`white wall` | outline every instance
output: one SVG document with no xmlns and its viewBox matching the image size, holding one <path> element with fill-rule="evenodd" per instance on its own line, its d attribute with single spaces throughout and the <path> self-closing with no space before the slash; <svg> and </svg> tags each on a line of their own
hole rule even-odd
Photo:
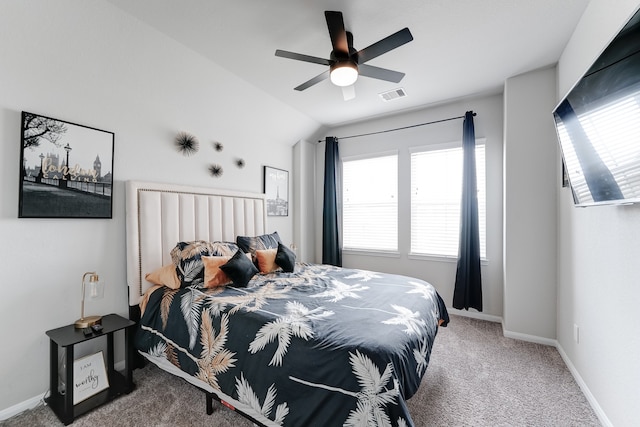
<svg viewBox="0 0 640 427">
<path fill-rule="evenodd" d="M 46 330 L 69 324 L 79 317 L 81 276 L 87 271 L 95 270 L 108 282 L 104 301 L 87 305 L 87 312 L 128 314 L 125 265 L 124 181 L 128 178 L 262 192 L 262 165 L 292 170 L 292 144 L 318 130 L 318 124 L 258 90 L 214 64 L 104 2 L 76 0 L 1 1 L 0 5 L 0 236 L 0 259 L 3 275 L 0 303 L 0 341 L 4 348 L 0 370 L 0 412 L 47 391 L 49 369 Z M 20 115 L 23 110 L 115 132 L 113 219 L 17 219 L 20 151 Z M 187 131 L 200 138 L 200 151 L 188 159 L 173 149 L 173 139 L 178 131 Z M 278 231 L 286 243 L 293 242 L 293 212 L 286 218 L 269 218 L 269 229 Z M 206 167 L 214 162 L 222 165 L 225 173 L 219 178 L 210 177 Z M 218 154 L 212 147 L 213 140 L 223 142 L 224 150 Z M 244 158 L 246 165 L 242 170 L 234 165 L 235 158 Z"/>
<path fill-rule="evenodd" d="M 640 365 L 637 358 L 640 353 L 640 310 L 640 287 L 638 283 L 640 275 L 640 206 L 604 206 L 584 208 L 574 208 L 569 190 L 564 189 L 558 192 L 559 223 L 558 250 L 557 339 L 561 351 L 578 377 L 582 386 L 604 424 L 619 427 L 637 425 L 640 418 Z M 639 0 L 592 0 L 586 10 L 558 64 L 558 101 L 565 95 L 640 5 Z M 579 343 L 573 340 L 574 323 L 579 326 Z"/>
<path fill-rule="evenodd" d="M 506 336 L 550 343 L 556 339 L 556 190 L 560 183 L 556 169 L 559 162 L 556 136 L 551 114 L 555 104 L 556 81 L 554 68 L 547 68 L 508 78 L 505 84 L 504 100 L 505 104 L 504 159 L 504 299 L 503 328 Z"/>
<path fill-rule="evenodd" d="M 331 129 L 326 135 L 340 137 L 397 128 L 464 115 L 466 111 L 472 110 L 478 114 L 474 119 L 476 138 L 486 138 L 487 178 L 487 263 L 481 267 L 483 286 L 483 314 L 498 317 L 502 316 L 502 144 L 503 135 L 502 124 L 502 95 L 493 95 L 464 100 L 389 117 L 384 117 Z M 437 289 L 448 306 L 452 305 L 457 260 L 408 259 L 410 244 L 410 167 L 409 148 L 441 143 L 462 141 L 462 119 L 399 131 L 352 139 L 339 140 L 339 154 L 343 157 L 398 150 L 399 160 L 399 258 L 350 254 L 343 254 L 343 266 L 375 270 L 417 277 L 432 283 Z M 317 205 L 316 254 L 321 254 L 324 147 L 324 142 L 317 147 Z"/>
</svg>

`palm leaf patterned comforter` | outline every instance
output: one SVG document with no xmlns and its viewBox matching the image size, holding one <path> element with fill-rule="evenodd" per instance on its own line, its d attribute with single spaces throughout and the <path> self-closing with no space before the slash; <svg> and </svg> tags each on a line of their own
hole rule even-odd
<svg viewBox="0 0 640 427">
<path fill-rule="evenodd" d="M 405 403 L 417 390 L 427 366 L 439 323 L 445 327 L 449 317 L 440 297 L 430 283 L 409 277 L 322 265 L 297 264 L 294 273 L 257 274 L 246 288 L 227 287 L 210 289 L 193 287 L 178 289 L 160 288 L 151 295 L 136 336 L 136 347 L 150 359 L 165 358 L 185 372 L 208 384 L 220 397 L 265 426 L 413 426 Z"/>
</svg>

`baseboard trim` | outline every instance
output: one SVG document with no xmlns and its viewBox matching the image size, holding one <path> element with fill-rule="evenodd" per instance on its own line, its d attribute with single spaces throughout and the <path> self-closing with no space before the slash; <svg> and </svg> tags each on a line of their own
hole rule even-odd
<svg viewBox="0 0 640 427">
<path fill-rule="evenodd" d="M 463 310 L 452 308 L 447 307 L 447 311 L 451 314 L 457 315 L 462 317 L 466 317 L 498 323 L 502 323 L 502 318 L 498 316 L 486 314 L 481 312 Z"/>
<path fill-rule="evenodd" d="M 27 410 L 33 409 L 43 403 L 44 399 L 48 393 L 48 390 L 47 392 L 24 401 L 5 409 L 0 411 L 0 421 L 6 420 Z"/>
<path fill-rule="evenodd" d="M 519 340 L 524 341 L 556 347 L 557 347 L 557 340 L 533 335 L 509 331 L 504 328 L 504 323 L 502 324 L 503 334 L 505 337 Z"/>
<path fill-rule="evenodd" d="M 605 427 L 613 427 L 613 425 L 608 418 L 596 399 L 593 395 L 568 356 L 561 345 L 557 343 L 556 347 L 562 358 L 587 400 L 593 410 L 601 423 Z"/>
</svg>

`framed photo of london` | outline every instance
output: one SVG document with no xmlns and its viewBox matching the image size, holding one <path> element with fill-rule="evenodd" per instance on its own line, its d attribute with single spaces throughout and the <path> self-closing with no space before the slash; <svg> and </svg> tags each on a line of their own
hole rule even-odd
<svg viewBox="0 0 640 427">
<path fill-rule="evenodd" d="M 264 168 L 264 192 L 266 196 L 267 208 L 267 216 L 288 216 L 288 171 L 266 166 Z"/>
<path fill-rule="evenodd" d="M 112 202 L 114 150 L 114 133 L 36 114 L 23 111 L 21 119 L 21 158 L 18 218 L 112 218 Z"/>
</svg>

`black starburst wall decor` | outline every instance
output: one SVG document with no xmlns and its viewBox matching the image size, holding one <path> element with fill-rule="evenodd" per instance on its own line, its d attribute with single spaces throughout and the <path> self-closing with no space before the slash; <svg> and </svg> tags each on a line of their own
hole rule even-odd
<svg viewBox="0 0 640 427">
<path fill-rule="evenodd" d="M 186 132 L 180 132 L 175 139 L 175 144 L 179 152 L 186 156 L 189 156 L 194 154 L 198 151 L 199 147 L 199 143 L 198 139 L 194 136 Z"/>
<path fill-rule="evenodd" d="M 213 164 L 209 166 L 209 172 L 211 176 L 216 177 L 220 177 L 223 173 L 223 169 L 220 165 L 216 164 Z"/>
<path fill-rule="evenodd" d="M 222 143 L 218 142 L 214 142 L 213 146 L 216 151 L 220 152 L 224 149 L 224 145 Z"/>
<path fill-rule="evenodd" d="M 245 162 L 244 159 L 239 158 L 238 160 L 237 158 L 235 162 L 237 167 L 241 169 L 245 166 Z"/>
</svg>

